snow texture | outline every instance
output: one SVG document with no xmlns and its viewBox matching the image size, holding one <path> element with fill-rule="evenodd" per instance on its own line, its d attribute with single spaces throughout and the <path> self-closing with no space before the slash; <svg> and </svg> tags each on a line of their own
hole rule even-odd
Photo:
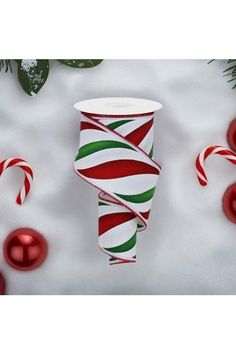
<svg viewBox="0 0 236 354">
<path fill-rule="evenodd" d="M 37 65 L 37 60 L 33 59 L 29 59 L 31 60 L 22 60 L 21 65 L 22 69 L 26 72 L 28 72 Z"/>
<path fill-rule="evenodd" d="M 1 124 L 0 159 L 21 155 L 34 167 L 35 179 L 31 193 L 23 206 L 18 206 L 14 201 L 23 180 L 23 174 L 17 169 L 11 169 L 1 177 L 0 190 L 0 248 L 8 233 L 19 227 L 33 227 L 47 238 L 49 245 L 49 255 L 42 267 L 30 272 L 20 272 L 10 268 L 0 256 L 0 269 L 7 280 L 9 294 L 236 294 L 236 225 L 230 222 L 222 213 L 221 198 L 226 188 L 236 180 L 236 168 L 219 157 L 213 157 L 207 161 L 207 171 L 210 185 L 205 188 L 200 187 L 195 176 L 194 161 L 198 152 L 207 145 L 215 144 L 226 145 L 226 131 L 229 123 L 236 115 L 236 91 L 232 90 L 222 75 L 224 64 L 216 61 L 209 65 L 203 60 L 107 60 L 93 69 L 82 70 L 69 68 L 56 62 L 51 63 L 50 76 L 41 91 L 34 98 L 26 95 L 13 75 L 2 73 L 0 83 L 0 116 Z M 156 118 L 154 153 L 163 166 L 156 193 L 148 229 L 138 235 L 137 254 L 137 263 L 118 266 L 109 266 L 107 257 L 99 250 L 97 240 L 97 191 L 77 176 L 72 169 L 79 141 L 79 112 L 73 108 L 73 104 L 80 100 L 103 96 L 131 96 L 158 100 L 164 106 Z"/>
</svg>

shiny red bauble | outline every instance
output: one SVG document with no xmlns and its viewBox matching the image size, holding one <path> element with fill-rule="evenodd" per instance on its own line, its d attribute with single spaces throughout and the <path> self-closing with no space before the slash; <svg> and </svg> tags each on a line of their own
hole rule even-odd
<svg viewBox="0 0 236 354">
<path fill-rule="evenodd" d="M 1 273 L 0 274 L 0 295 L 4 295 L 5 293 L 5 280 Z"/>
<path fill-rule="evenodd" d="M 227 133 L 227 140 L 230 147 L 233 151 L 236 151 L 236 117 L 229 125 Z"/>
<path fill-rule="evenodd" d="M 236 223 L 236 183 L 228 187 L 223 196 L 222 202 L 223 204 L 223 209 L 225 214 L 229 219 L 231 222 Z"/>
<path fill-rule="evenodd" d="M 4 256 L 7 263 L 13 268 L 22 271 L 27 271 L 32 270 L 40 266 L 44 261 L 46 259 L 48 248 L 47 242 L 43 236 L 35 230 L 27 228 L 23 228 L 12 231 L 7 237 L 4 242 L 3 249 Z"/>
</svg>

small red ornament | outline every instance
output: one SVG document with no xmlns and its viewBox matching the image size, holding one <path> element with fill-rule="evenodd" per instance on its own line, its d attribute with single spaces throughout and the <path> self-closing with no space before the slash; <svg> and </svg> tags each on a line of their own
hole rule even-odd
<svg viewBox="0 0 236 354">
<path fill-rule="evenodd" d="M 222 203 L 223 201 L 223 209 L 225 214 L 229 219 L 231 222 L 236 223 L 236 183 L 227 188 L 223 196 Z"/>
<path fill-rule="evenodd" d="M 23 228 L 12 231 L 7 237 L 4 242 L 3 249 L 4 256 L 6 261 L 12 268 L 23 271 L 27 271 L 32 270 L 40 266 L 44 261 L 47 255 L 48 247 L 47 242 L 43 236 L 35 230 L 28 228 Z"/>
<path fill-rule="evenodd" d="M 0 295 L 5 295 L 5 280 L 1 273 L 0 274 Z"/>
<path fill-rule="evenodd" d="M 230 147 L 233 151 L 236 151 L 236 117 L 234 120 L 233 119 L 229 125 L 227 133 L 227 140 Z"/>
</svg>

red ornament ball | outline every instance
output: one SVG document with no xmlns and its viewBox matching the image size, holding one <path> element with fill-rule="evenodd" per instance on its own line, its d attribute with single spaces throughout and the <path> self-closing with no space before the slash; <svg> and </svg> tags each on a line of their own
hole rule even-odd
<svg viewBox="0 0 236 354">
<path fill-rule="evenodd" d="M 227 140 L 230 147 L 233 151 L 236 151 L 236 117 L 229 125 L 227 133 Z"/>
<path fill-rule="evenodd" d="M 4 242 L 3 249 L 4 256 L 7 263 L 13 268 L 22 271 L 27 271 L 32 270 L 38 267 L 43 263 L 47 256 L 48 247 L 46 239 L 42 235 L 36 231 L 32 229 L 28 228 L 22 228 L 12 231 L 7 237 Z"/>
<path fill-rule="evenodd" d="M 231 222 L 236 223 L 236 183 L 228 187 L 223 196 L 222 202 L 223 204 L 223 209 L 225 214 Z"/>
<path fill-rule="evenodd" d="M 5 280 L 1 273 L 0 274 L 0 295 L 5 295 Z"/>
</svg>

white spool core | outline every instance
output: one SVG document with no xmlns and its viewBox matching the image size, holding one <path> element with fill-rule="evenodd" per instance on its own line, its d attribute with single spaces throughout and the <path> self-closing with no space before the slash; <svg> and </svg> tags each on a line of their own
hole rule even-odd
<svg viewBox="0 0 236 354">
<path fill-rule="evenodd" d="M 143 114 L 156 111 L 162 108 L 161 104 L 155 101 L 145 99 L 125 97 L 107 97 L 103 98 L 90 99 L 83 101 L 78 102 L 73 106 L 80 111 L 89 113 L 105 115 L 122 115 L 139 114 Z"/>
</svg>

